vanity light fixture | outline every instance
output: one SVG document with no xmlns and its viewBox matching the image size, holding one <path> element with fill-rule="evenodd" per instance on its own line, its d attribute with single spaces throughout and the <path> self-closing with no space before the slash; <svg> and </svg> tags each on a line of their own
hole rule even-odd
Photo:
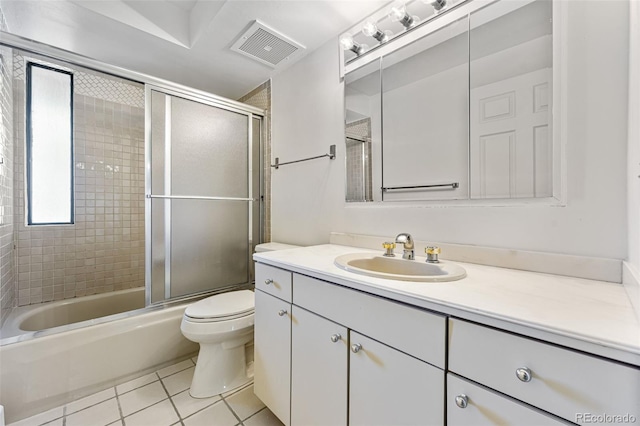
<svg viewBox="0 0 640 426">
<path fill-rule="evenodd" d="M 374 21 L 368 19 L 363 26 L 362 31 L 363 34 L 374 38 L 381 44 L 387 42 L 393 35 L 392 31 L 387 30 L 383 32 L 379 29 Z"/>
<path fill-rule="evenodd" d="M 354 41 L 352 35 L 348 33 L 344 33 L 340 38 L 340 44 L 344 50 L 349 50 L 353 52 L 359 56 L 367 50 L 368 46 L 365 44 L 360 44 Z"/>
<path fill-rule="evenodd" d="M 446 7 L 447 3 L 447 0 L 423 0 L 424 3 L 431 5 L 434 9 L 435 13 L 439 13 L 442 9 Z"/>
<path fill-rule="evenodd" d="M 409 15 L 406 10 L 406 7 L 404 3 L 398 3 L 392 7 L 388 16 L 394 22 L 398 22 L 408 29 L 418 24 L 420 21 L 419 17 Z"/>
</svg>

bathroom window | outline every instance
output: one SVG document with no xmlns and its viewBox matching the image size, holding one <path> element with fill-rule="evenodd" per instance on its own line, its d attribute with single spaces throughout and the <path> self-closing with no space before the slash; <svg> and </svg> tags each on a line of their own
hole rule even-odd
<svg viewBox="0 0 640 426">
<path fill-rule="evenodd" d="M 74 220 L 73 203 L 73 76 L 70 72 L 35 63 L 27 63 L 26 102 L 26 137 L 27 201 L 27 225 L 73 224 Z"/>
</svg>

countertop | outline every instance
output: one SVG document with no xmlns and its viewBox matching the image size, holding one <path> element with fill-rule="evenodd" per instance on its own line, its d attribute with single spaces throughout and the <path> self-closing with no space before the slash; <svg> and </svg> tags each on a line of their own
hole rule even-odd
<svg viewBox="0 0 640 426">
<path fill-rule="evenodd" d="M 333 264 L 337 256 L 350 253 L 383 253 L 375 250 L 330 244 L 254 254 L 254 259 L 258 262 L 282 268 L 364 292 L 506 330 L 633 365 L 640 366 L 640 324 L 622 284 L 458 262 L 454 262 L 466 268 L 467 276 L 459 281 L 435 283 L 397 281 L 371 277 L 344 271 Z"/>
</svg>

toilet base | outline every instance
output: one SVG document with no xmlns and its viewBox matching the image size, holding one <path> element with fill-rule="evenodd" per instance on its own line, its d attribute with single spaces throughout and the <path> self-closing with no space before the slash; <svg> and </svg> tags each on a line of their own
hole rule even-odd
<svg viewBox="0 0 640 426">
<path fill-rule="evenodd" d="M 245 349 L 244 343 L 233 348 L 223 348 L 223 344 L 219 343 L 212 344 L 200 343 L 200 348 L 191 386 L 189 392 L 192 397 L 197 398 L 206 398 L 232 390 L 250 382 L 252 378 L 247 376 L 247 369 Z"/>
</svg>

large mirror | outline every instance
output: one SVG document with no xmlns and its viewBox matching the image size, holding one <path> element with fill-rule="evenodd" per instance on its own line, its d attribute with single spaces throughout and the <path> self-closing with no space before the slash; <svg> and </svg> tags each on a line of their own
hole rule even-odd
<svg viewBox="0 0 640 426">
<path fill-rule="evenodd" d="M 518 1 L 501 0 L 473 10 L 427 34 L 346 74 L 345 79 L 345 140 L 347 156 L 346 200 L 351 202 L 539 198 L 552 198 L 554 180 L 560 156 L 552 138 L 552 0 Z"/>
</svg>

